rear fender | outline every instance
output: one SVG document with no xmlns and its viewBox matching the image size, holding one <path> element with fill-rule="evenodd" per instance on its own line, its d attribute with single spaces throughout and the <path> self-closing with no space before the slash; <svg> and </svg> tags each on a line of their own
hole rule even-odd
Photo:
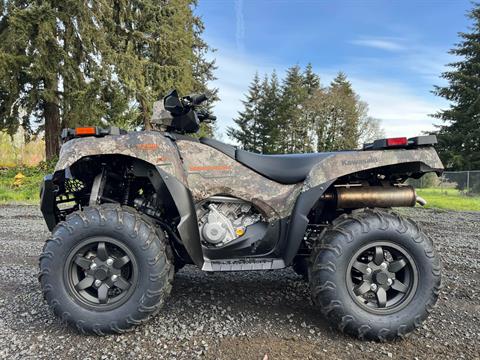
<svg viewBox="0 0 480 360">
<path fill-rule="evenodd" d="M 346 175 L 377 168 L 392 166 L 404 165 L 407 172 L 409 168 L 420 173 L 431 172 L 441 173 L 443 170 L 443 166 L 433 146 L 425 148 L 391 150 L 360 151 L 349 151 L 333 153 L 325 159 L 313 167 L 304 183 L 302 192 L 306 191 Z M 421 165 L 420 169 L 417 164 Z"/>
<path fill-rule="evenodd" d="M 408 150 L 358 151 L 350 151 L 333 153 L 316 165 L 311 171 L 304 183 L 302 190 L 296 202 L 291 216 L 284 258 L 285 264 L 290 266 L 297 253 L 303 239 L 309 223 L 308 216 L 326 190 L 339 178 L 343 176 L 371 169 L 390 167 L 394 167 L 401 172 L 410 173 L 443 172 L 443 166 L 434 148 L 424 148 Z"/>
</svg>

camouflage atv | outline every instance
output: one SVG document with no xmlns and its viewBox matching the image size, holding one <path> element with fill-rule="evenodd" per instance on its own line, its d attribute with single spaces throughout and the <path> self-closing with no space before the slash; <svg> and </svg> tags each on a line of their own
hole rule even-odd
<svg viewBox="0 0 480 360">
<path fill-rule="evenodd" d="M 213 139 L 191 137 L 184 134 L 198 131 L 200 122 L 214 120 L 213 116 L 197 107 L 207 98 L 203 95 L 180 97 L 174 90 L 155 105 L 152 121 L 159 130 L 128 132 L 115 128 L 90 127 L 64 130 L 60 157 L 54 173 L 45 177 L 41 193 L 41 209 L 52 235 L 47 241 L 40 259 L 40 281 L 46 300 L 57 316 L 83 332 L 100 334 L 121 332 L 143 322 L 160 310 L 170 292 L 175 272 L 186 264 L 193 264 L 203 271 L 240 271 L 281 269 L 291 266 L 309 281 L 313 302 L 329 321 L 344 332 L 363 339 L 385 340 L 405 335 L 420 325 L 436 302 L 440 285 L 440 264 L 431 241 L 415 222 L 389 210 L 393 207 L 408 207 L 425 203 L 405 181 L 430 172 L 441 173 L 443 167 L 433 147 L 436 140 L 433 136 L 382 139 L 364 146 L 364 150 L 287 155 L 265 155 L 248 152 Z"/>
</svg>

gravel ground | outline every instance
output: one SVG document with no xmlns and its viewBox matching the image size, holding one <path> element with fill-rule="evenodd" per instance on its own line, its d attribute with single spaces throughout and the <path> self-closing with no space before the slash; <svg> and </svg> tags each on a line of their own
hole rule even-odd
<svg viewBox="0 0 480 360">
<path fill-rule="evenodd" d="M 338 333 L 323 320 L 311 304 L 307 285 L 292 271 L 206 274 L 193 267 L 183 268 L 176 276 L 172 294 L 161 313 L 144 325 L 127 334 L 107 337 L 83 336 L 56 320 L 43 301 L 37 278 L 37 260 L 48 232 L 36 207 L 28 206 L 0 206 L 0 358 L 74 358 L 89 359 L 151 358 L 186 359 L 198 358 L 217 359 L 312 359 L 445 358 L 480 359 L 480 213 L 454 212 L 440 212 L 429 210 L 401 210 L 417 220 L 434 239 L 443 261 L 443 287 L 438 306 L 420 329 L 407 339 L 386 343 L 362 342 Z"/>
</svg>

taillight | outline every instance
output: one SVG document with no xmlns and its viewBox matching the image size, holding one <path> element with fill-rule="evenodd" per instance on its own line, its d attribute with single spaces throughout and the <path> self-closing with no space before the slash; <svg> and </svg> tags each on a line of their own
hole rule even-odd
<svg viewBox="0 0 480 360">
<path fill-rule="evenodd" d="M 406 137 L 401 137 L 382 139 L 378 139 L 371 143 L 364 144 L 363 150 L 379 150 L 393 148 L 408 148 L 408 149 L 427 146 L 432 146 L 437 143 L 436 135 L 427 135 L 425 136 L 419 136 L 407 139 Z"/>
<path fill-rule="evenodd" d="M 402 146 L 406 146 L 408 143 L 408 141 L 406 137 L 398 137 L 396 138 L 388 138 L 386 139 L 386 143 L 387 147 L 393 147 Z"/>
<path fill-rule="evenodd" d="M 78 127 L 80 128 L 75 128 L 75 136 L 90 136 L 98 134 L 97 133 L 97 131 L 96 127 Z"/>
<path fill-rule="evenodd" d="M 89 136 L 102 137 L 108 135 L 120 135 L 127 134 L 127 131 L 120 129 L 117 127 L 102 128 L 100 127 L 79 127 L 74 129 L 72 128 L 65 128 L 62 130 L 61 137 L 63 143 L 77 137 L 85 137 Z"/>
</svg>

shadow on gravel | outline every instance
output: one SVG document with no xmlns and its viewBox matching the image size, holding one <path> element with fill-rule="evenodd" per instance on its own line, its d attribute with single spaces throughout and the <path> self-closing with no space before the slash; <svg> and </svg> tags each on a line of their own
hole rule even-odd
<svg viewBox="0 0 480 360">
<path fill-rule="evenodd" d="M 239 331 L 243 328 L 269 329 L 276 325 L 283 325 L 274 330 L 289 333 L 289 324 L 302 327 L 314 326 L 330 337 L 338 338 L 339 334 L 330 330 L 328 325 L 310 300 L 308 285 L 303 279 L 290 270 L 271 272 L 225 273 L 203 273 L 192 266 L 188 266 L 176 274 L 171 295 L 158 315 L 149 320 L 151 324 L 175 317 L 175 326 L 191 326 L 192 321 L 202 322 L 212 318 L 229 323 L 231 330 Z M 66 332 L 73 336 L 78 334 L 74 329 L 67 327 L 56 319 L 45 303 L 36 276 L 29 267 L 16 266 L 0 287 L 1 305 L 14 304 L 14 306 L 4 308 L 4 320 L 11 324 L 11 329 L 18 331 L 35 328 L 39 330 Z M 19 283 L 11 278 L 18 276 L 22 279 Z"/>
<path fill-rule="evenodd" d="M 216 311 L 217 304 L 221 309 L 226 308 L 233 314 L 241 314 L 248 321 L 250 317 L 255 320 L 257 324 L 249 324 L 260 327 L 264 324 L 279 322 L 286 325 L 285 329 L 279 328 L 288 332 L 288 324 L 306 327 L 312 324 L 323 332 L 331 334 L 329 325 L 321 315 L 319 309 L 314 306 L 310 299 L 310 293 L 308 283 L 289 269 L 278 271 L 267 271 L 220 273 L 203 273 L 192 266 L 182 270 L 176 275 L 172 293 L 166 305 L 166 311 L 174 311 L 177 306 L 191 308 L 193 312 L 197 306 Z M 338 333 L 333 333 L 336 338 Z M 237 319 L 241 321 L 241 316 Z"/>
</svg>

